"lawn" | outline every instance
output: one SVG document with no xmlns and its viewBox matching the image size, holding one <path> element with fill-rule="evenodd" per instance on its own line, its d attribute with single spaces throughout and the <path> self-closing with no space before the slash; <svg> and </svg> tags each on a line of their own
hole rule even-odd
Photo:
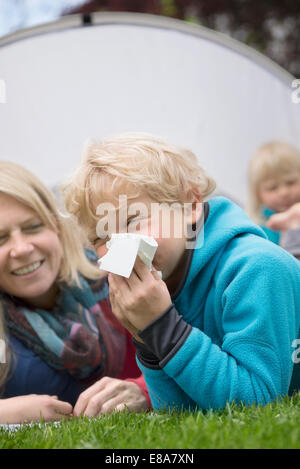
<svg viewBox="0 0 300 469">
<path fill-rule="evenodd" d="M 25 426 L 14 432 L 0 429 L 0 449 L 26 449 L 31 448 L 38 449 L 97 449 L 196 449 L 201 448 L 210 449 L 283 448 L 300 449 L 300 393 L 290 398 L 286 397 L 280 402 L 269 404 L 263 407 L 243 407 L 229 404 L 223 411 L 202 413 L 175 412 L 145 413 L 140 414 L 116 413 L 93 419 L 89 419 L 85 417 L 62 421 L 57 427 L 52 423 L 37 425 L 31 427 Z"/>
</svg>

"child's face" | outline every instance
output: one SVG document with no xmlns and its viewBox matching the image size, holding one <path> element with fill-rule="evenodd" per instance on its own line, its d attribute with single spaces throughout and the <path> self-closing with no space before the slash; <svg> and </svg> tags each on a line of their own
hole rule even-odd
<svg viewBox="0 0 300 469">
<path fill-rule="evenodd" d="M 116 228 L 114 232 L 121 232 L 136 233 L 153 237 L 158 242 L 158 247 L 153 260 L 153 265 L 157 270 L 162 272 L 163 279 L 166 280 L 178 269 L 181 264 L 186 245 L 185 227 L 184 223 L 186 222 L 183 217 L 175 218 L 173 210 L 170 210 L 168 205 L 163 206 L 157 203 L 147 195 L 143 195 L 132 199 L 127 199 L 127 209 L 119 219 L 119 212 L 116 210 Z M 96 239 L 94 245 L 99 258 L 103 257 L 107 252 L 106 242 L 109 238 L 109 233 L 106 239 Z M 189 217 L 188 220 L 194 223 L 193 219 Z M 198 206 L 197 218 L 200 216 Z M 116 206 L 112 201 L 109 202 Z"/>
<path fill-rule="evenodd" d="M 271 178 L 266 180 L 259 185 L 258 196 L 259 194 L 260 201 L 263 205 L 277 212 L 282 212 L 288 209 L 295 203 L 300 201 L 300 175 L 298 174 L 291 173 L 275 178 Z"/>
</svg>

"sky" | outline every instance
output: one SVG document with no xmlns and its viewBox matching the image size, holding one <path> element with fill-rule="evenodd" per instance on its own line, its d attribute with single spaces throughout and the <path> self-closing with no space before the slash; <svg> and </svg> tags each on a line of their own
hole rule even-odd
<svg viewBox="0 0 300 469">
<path fill-rule="evenodd" d="M 7 34 L 22 28 L 31 27 L 36 25 L 53 21 L 60 17 L 63 11 L 67 8 L 76 6 L 85 3 L 85 0 L 0 0 L 0 36 Z"/>
</svg>

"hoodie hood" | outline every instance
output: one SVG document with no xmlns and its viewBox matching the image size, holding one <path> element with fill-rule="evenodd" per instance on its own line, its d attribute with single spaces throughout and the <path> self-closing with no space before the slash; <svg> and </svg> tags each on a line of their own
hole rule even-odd
<svg viewBox="0 0 300 469">
<path fill-rule="evenodd" d="M 217 197 L 208 201 L 209 207 L 209 213 L 203 229 L 202 240 L 199 236 L 199 241 L 196 245 L 191 266 L 190 275 L 191 279 L 216 256 L 219 257 L 219 253 L 223 251 L 229 241 L 238 236 L 245 233 L 252 234 L 267 239 L 266 235 L 262 229 L 252 221 L 240 207 L 224 197 Z"/>
<path fill-rule="evenodd" d="M 191 295 L 196 287 L 201 289 L 203 298 L 208 290 L 217 264 L 222 254 L 227 247 L 229 242 L 238 236 L 245 234 L 252 234 L 262 238 L 267 239 L 266 235 L 260 227 L 250 220 L 243 210 L 237 205 L 224 197 L 217 197 L 208 201 L 209 209 L 209 213 L 201 233 L 199 234 L 194 250 L 189 272 L 184 285 L 180 293 L 176 298 L 174 303 L 179 306 L 187 288 L 191 288 Z"/>
</svg>

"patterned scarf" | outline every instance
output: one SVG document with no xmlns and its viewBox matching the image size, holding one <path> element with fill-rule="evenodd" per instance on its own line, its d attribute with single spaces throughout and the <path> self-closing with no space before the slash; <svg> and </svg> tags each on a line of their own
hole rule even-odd
<svg viewBox="0 0 300 469">
<path fill-rule="evenodd" d="M 87 385 L 104 376 L 117 377 L 123 366 L 126 350 L 126 331 L 113 314 L 111 309 L 107 278 L 93 281 L 80 277 L 81 287 L 65 287 L 60 290 L 55 307 L 51 311 L 34 308 L 30 309 L 22 303 L 19 299 L 10 297 L 5 294 L 1 294 L 0 301 L 3 307 L 6 321 L 9 332 L 53 368 L 61 371 L 66 370 L 74 377 Z M 88 256 L 90 259 L 92 255 L 90 251 Z"/>
</svg>

